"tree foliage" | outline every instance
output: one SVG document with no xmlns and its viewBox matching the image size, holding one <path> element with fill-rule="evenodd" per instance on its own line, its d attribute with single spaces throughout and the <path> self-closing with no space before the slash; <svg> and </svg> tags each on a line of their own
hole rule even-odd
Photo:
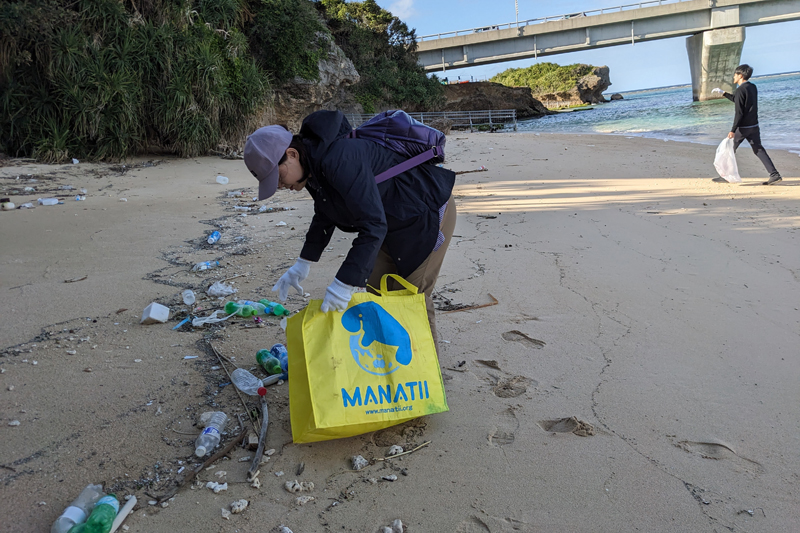
<svg viewBox="0 0 800 533">
<path fill-rule="evenodd" d="M 327 21 L 328 26 L 337 44 L 353 62 L 361 77 L 360 81 L 353 89 L 355 97 L 368 113 L 387 107 L 416 108 L 435 108 L 443 102 L 443 90 L 436 77 L 428 78 L 416 58 L 416 32 L 389 12 L 379 7 L 375 0 L 365 0 L 361 2 L 346 2 L 342 0 L 321 0 L 318 4 Z"/>
<path fill-rule="evenodd" d="M 533 94 L 545 94 L 569 91 L 575 87 L 579 79 L 591 73 L 595 66 L 583 64 L 575 64 L 563 66 L 553 63 L 545 62 L 536 64 L 526 68 L 512 68 L 495 75 L 490 81 L 500 83 L 507 86 L 523 86 L 530 87 Z"/>
</svg>

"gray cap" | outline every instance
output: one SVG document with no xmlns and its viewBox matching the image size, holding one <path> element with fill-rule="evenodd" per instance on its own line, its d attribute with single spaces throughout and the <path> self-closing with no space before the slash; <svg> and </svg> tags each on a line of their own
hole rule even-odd
<svg viewBox="0 0 800 533">
<path fill-rule="evenodd" d="M 292 141 L 292 133 L 281 126 L 272 125 L 258 129 L 248 137 L 244 149 L 244 161 L 247 167 L 259 182 L 259 200 L 263 200 L 272 196 L 278 187 L 279 177 L 278 164 Z"/>
</svg>

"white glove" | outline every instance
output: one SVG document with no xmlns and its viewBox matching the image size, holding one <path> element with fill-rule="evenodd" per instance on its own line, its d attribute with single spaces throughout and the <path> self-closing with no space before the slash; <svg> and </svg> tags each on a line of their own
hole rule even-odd
<svg viewBox="0 0 800 533">
<path fill-rule="evenodd" d="M 281 301 L 286 301 L 290 286 L 295 288 L 301 296 L 304 294 L 302 286 L 300 284 L 309 275 L 311 262 L 298 257 L 295 264 L 285 273 L 281 276 L 273 288 L 273 292 L 278 292 Z"/>
<path fill-rule="evenodd" d="M 355 291 L 355 287 L 346 284 L 335 278 L 329 286 L 320 308 L 322 312 L 327 312 L 331 310 L 335 310 L 341 312 L 346 309 L 351 299 L 352 295 Z"/>
<path fill-rule="evenodd" d="M 724 93 L 725 92 L 721 89 L 719 88 L 715 88 L 710 92 L 713 94 L 720 94 L 720 95 Z"/>
</svg>

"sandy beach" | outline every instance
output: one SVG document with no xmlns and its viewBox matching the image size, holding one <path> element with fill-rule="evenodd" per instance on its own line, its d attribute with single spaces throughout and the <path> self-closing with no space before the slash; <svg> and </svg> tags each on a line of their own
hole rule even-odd
<svg viewBox="0 0 800 533">
<path fill-rule="evenodd" d="M 270 387 L 268 448 L 276 451 L 262 467 L 260 489 L 244 481 L 252 451 L 238 447 L 161 505 L 148 505 L 170 493 L 197 463 L 192 452 L 200 413 L 223 409 L 231 419 L 223 445 L 238 435 L 239 418 L 249 427 L 245 410 L 223 367 L 255 369 L 254 352 L 286 339 L 277 319 L 226 321 L 223 328 L 174 328 L 189 310 L 179 295 L 187 287 L 198 293 L 196 315 L 205 316 L 222 302 L 203 293 L 213 281 L 226 280 L 246 299 L 275 298 L 270 288 L 298 255 L 314 208 L 307 192 L 280 191 L 267 202 L 253 203 L 256 183 L 240 160 L 146 157 L 120 164 L 47 165 L 8 159 L 0 169 L 0 188 L 18 204 L 57 194 L 65 203 L 0 213 L 2 345 L 0 351 L 0 532 L 44 532 L 87 483 L 101 483 L 120 497 L 135 495 L 140 503 L 125 523 L 129 533 L 194 532 L 278 532 L 283 524 L 295 532 L 376 532 L 400 518 L 409 533 L 677 531 L 794 532 L 800 519 L 800 156 L 767 148 L 784 181 L 764 188 L 765 169 L 745 144 L 738 154 L 742 184 L 712 183 L 714 146 L 615 136 L 453 132 L 448 138 L 447 166 L 457 171 L 489 169 L 460 175 L 454 192 L 459 212 L 456 230 L 437 285 L 437 305 L 443 309 L 499 302 L 489 307 L 437 314 L 441 365 L 450 411 L 357 437 L 312 444 L 292 444 L 286 383 Z M 314 298 L 322 298 L 353 238 L 339 232 L 302 287 Z M 167 324 L 139 325 L 142 309 L 153 301 L 171 307 Z M 313 501 L 301 506 L 283 484 L 293 480 L 314 482 Z M 243 497 L 250 502 L 246 511 L 224 520 L 220 509 Z M 428 441 L 428 445 L 400 458 L 383 460 L 392 444 L 412 449 Z M 359 454 L 374 462 L 364 470 L 352 471 L 349 457 Z M 193 274 L 192 264 L 219 259 L 220 268 Z M 308 302 L 293 292 L 286 306 L 296 312 Z M 217 494 L 204 487 L 207 481 L 228 482 L 228 490 Z M 263 206 L 272 212 L 237 212 L 234 206 Z M 217 245 L 205 244 L 214 228 L 223 234 Z M 80 188 L 87 188 L 86 201 L 73 200 Z M 215 183 L 217 174 L 229 177 L 229 185 Z"/>
</svg>

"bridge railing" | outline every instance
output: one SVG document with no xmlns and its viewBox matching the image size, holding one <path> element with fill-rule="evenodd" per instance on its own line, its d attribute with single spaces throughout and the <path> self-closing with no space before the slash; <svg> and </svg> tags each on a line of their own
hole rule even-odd
<svg viewBox="0 0 800 533">
<path fill-rule="evenodd" d="M 451 121 L 451 127 L 455 129 L 469 129 L 472 133 L 473 129 L 493 129 L 504 126 L 509 123 L 513 123 L 513 129 L 517 131 L 517 118 L 515 109 L 500 110 L 454 111 L 407 113 L 413 118 L 425 124 L 429 124 L 437 120 L 445 119 Z M 352 127 L 357 127 L 374 116 L 374 114 L 345 114 Z"/>
<path fill-rule="evenodd" d="M 648 7 L 653 7 L 668 4 L 679 3 L 692 0 L 648 0 L 641 2 L 606 8 L 597 9 L 565 14 L 500 24 L 428 35 L 417 37 L 417 42 L 425 41 L 470 34 L 505 29 L 509 29 L 523 26 L 546 23 L 547 22 L 599 15 Z"/>
</svg>

